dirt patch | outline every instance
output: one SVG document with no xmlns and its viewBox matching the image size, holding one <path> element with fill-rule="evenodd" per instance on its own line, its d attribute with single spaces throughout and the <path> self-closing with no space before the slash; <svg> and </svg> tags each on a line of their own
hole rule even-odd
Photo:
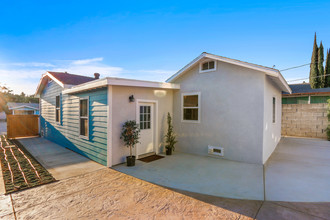
<svg viewBox="0 0 330 220">
<path fill-rule="evenodd" d="M 19 141 L 15 140 L 8 140 L 4 134 L 0 138 L 0 158 L 3 175 L 4 182 L 5 186 L 6 194 L 29 188 L 37 186 L 56 181 L 54 177 L 29 153 Z"/>
</svg>

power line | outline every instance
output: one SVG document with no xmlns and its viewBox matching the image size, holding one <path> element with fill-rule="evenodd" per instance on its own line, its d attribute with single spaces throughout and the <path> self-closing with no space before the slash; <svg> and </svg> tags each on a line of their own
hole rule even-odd
<svg viewBox="0 0 330 220">
<path fill-rule="evenodd" d="M 291 67 L 286 69 L 280 70 L 281 72 L 284 71 L 285 71 L 297 68 L 303 67 L 311 64 L 312 63 L 308 63 L 306 64 L 305 64 L 298 66 Z"/>
<path fill-rule="evenodd" d="M 311 79 L 308 77 L 306 78 L 304 78 L 292 80 L 288 80 L 287 82 L 300 81 L 300 80 Z M 326 76 L 330 76 L 330 74 L 327 74 L 322 76 L 310 77 L 313 78 L 317 78 Z"/>
</svg>

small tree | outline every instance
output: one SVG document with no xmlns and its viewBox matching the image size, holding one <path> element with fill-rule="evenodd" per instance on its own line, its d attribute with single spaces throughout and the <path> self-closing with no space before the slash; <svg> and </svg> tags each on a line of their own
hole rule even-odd
<svg viewBox="0 0 330 220">
<path fill-rule="evenodd" d="M 327 54 L 326 59 L 325 68 L 324 75 L 325 73 L 324 87 L 327 88 L 325 87 L 330 87 L 330 59 L 329 52 L 330 54 L 329 50 L 327 50 Z"/>
<path fill-rule="evenodd" d="M 313 50 L 311 59 L 310 70 L 310 75 L 309 80 L 311 87 L 311 88 L 316 89 L 314 88 L 319 88 L 319 82 L 318 60 L 318 47 L 316 38 L 316 34 L 315 32 L 314 43 Z"/>
<path fill-rule="evenodd" d="M 139 143 L 140 134 L 140 130 L 135 120 L 128 120 L 130 121 L 126 121 L 123 125 L 121 134 L 120 139 L 122 139 L 124 141 L 125 145 L 126 146 L 130 148 L 130 157 L 132 157 L 132 148 L 138 143 Z"/>
<path fill-rule="evenodd" d="M 175 148 L 175 144 L 177 143 L 176 139 L 176 135 L 175 135 L 173 130 L 172 119 L 170 114 L 169 112 L 167 116 L 167 120 L 168 128 L 166 136 L 165 134 L 166 142 L 165 148 L 170 151 L 174 150 Z"/>
<path fill-rule="evenodd" d="M 320 46 L 318 50 L 318 77 L 319 75 L 318 80 L 318 84 L 319 82 L 318 88 L 324 88 L 325 84 L 324 68 L 323 64 L 324 62 L 324 48 L 321 40 Z"/>
</svg>

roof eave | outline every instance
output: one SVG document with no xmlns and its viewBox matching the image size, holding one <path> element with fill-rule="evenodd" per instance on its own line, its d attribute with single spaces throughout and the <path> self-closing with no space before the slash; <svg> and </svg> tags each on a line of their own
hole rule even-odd
<svg viewBox="0 0 330 220">
<path fill-rule="evenodd" d="M 49 72 L 48 70 L 47 72 L 43 74 L 40 80 L 36 91 L 34 95 L 34 96 L 39 98 L 41 93 L 43 89 L 41 86 L 43 81 L 44 81 L 46 77 L 48 77 L 54 81 L 58 84 L 63 88 L 65 88 L 67 85 L 64 84 L 56 78 L 50 73 Z"/>
<path fill-rule="evenodd" d="M 108 77 L 102 79 L 89 82 L 67 89 L 63 91 L 63 94 L 70 94 L 83 92 L 88 90 L 100 88 L 108 86 L 124 86 L 139 87 L 148 88 L 169 89 L 180 89 L 180 85 L 171 83 L 155 82 L 129 79 L 117 78 Z"/>
</svg>

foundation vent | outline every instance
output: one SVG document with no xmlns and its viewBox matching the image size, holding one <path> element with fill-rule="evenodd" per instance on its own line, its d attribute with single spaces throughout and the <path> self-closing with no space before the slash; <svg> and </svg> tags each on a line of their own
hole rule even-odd
<svg viewBox="0 0 330 220">
<path fill-rule="evenodd" d="M 219 156 L 223 157 L 224 155 L 224 149 L 223 147 L 215 146 L 208 145 L 208 154 L 213 155 Z"/>
</svg>

